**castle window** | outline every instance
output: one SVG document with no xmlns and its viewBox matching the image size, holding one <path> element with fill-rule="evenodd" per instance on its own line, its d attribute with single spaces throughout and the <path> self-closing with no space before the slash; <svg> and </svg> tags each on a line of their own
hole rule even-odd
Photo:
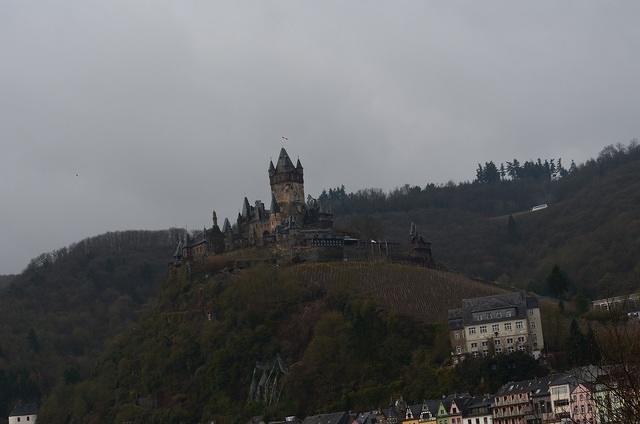
<svg viewBox="0 0 640 424">
<path fill-rule="evenodd" d="M 511 331 L 512 329 L 512 323 L 510 322 L 504 324 L 505 331 Z"/>
<path fill-rule="evenodd" d="M 481 335 L 482 334 L 487 333 L 487 326 L 485 325 L 483 325 L 479 327 Z"/>
<path fill-rule="evenodd" d="M 470 335 L 472 334 L 476 334 L 476 328 L 474 327 L 470 327 L 468 330 Z"/>
<path fill-rule="evenodd" d="M 492 327 L 492 331 L 495 332 L 499 332 L 499 324 L 493 324 Z"/>
<path fill-rule="evenodd" d="M 518 329 L 522 329 L 523 327 L 523 322 L 521 321 L 517 321 L 516 324 L 516 328 Z"/>
</svg>

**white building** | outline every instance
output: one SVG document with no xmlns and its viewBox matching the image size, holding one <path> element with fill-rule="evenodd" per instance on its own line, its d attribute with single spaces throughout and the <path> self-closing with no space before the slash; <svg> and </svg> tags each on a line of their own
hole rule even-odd
<svg viewBox="0 0 640 424">
<path fill-rule="evenodd" d="M 457 356 L 465 354 L 470 354 L 474 356 L 505 353 L 512 353 L 518 351 L 528 352 L 535 357 L 539 357 L 544 345 L 540 311 L 537 299 L 522 292 L 513 292 L 505 294 L 467 299 L 463 299 L 461 309 L 449 310 L 449 324 L 451 344 L 453 349 L 452 355 Z"/>
<path fill-rule="evenodd" d="M 16 406 L 11 412 L 8 418 L 8 424 L 14 424 L 35 423 L 37 418 L 37 406 L 34 404 L 22 404 Z"/>
</svg>

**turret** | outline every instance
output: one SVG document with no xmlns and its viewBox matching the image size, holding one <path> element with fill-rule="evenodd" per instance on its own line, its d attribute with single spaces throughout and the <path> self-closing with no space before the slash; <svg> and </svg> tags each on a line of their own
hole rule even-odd
<svg viewBox="0 0 640 424">
<path fill-rule="evenodd" d="M 272 210 L 278 209 L 285 217 L 291 215 L 302 215 L 305 209 L 304 184 L 303 168 L 299 158 L 295 167 L 284 147 L 282 148 L 279 155 L 275 168 L 272 170 L 270 165 L 269 175 L 272 195 L 278 208 L 272 206 Z"/>
</svg>

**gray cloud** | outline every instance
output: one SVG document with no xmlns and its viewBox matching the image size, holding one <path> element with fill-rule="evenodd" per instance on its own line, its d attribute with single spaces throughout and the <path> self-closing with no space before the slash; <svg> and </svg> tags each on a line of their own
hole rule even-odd
<svg viewBox="0 0 640 424">
<path fill-rule="evenodd" d="M 323 187 L 345 184 L 350 189 L 471 179 L 477 161 L 554 156 L 582 160 L 596 154 L 604 144 L 626 141 L 637 136 L 640 86 L 640 29 L 636 21 L 640 7 L 637 2 L 455 2 L 288 1 L 279 2 L 103 1 L 71 0 L 64 2 L 9 0 L 0 3 L 0 186 L 2 234 L 0 245 L 0 272 L 19 272 L 34 255 L 107 230 L 209 225 L 210 210 L 215 207 L 221 216 L 235 216 L 243 198 L 268 200 L 267 164 L 278 153 L 281 135 L 289 136 L 289 154 L 302 157 L 309 193 L 318 194 Z"/>
</svg>

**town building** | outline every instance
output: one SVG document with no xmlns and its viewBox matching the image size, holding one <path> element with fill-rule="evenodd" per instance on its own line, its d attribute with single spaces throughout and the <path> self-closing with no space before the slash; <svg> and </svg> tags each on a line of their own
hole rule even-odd
<svg viewBox="0 0 640 424">
<path fill-rule="evenodd" d="M 536 297 L 526 295 L 521 291 L 503 294 L 462 300 L 462 308 L 449 310 L 448 321 L 453 358 L 459 359 L 465 355 L 484 356 L 503 353 L 512 353 L 518 351 L 527 352 L 535 357 L 539 357 L 544 346 L 540 311 Z"/>
<path fill-rule="evenodd" d="M 321 414 L 307 417 L 302 421 L 302 424 L 349 424 L 351 420 L 349 414 L 346 412 L 338 412 L 334 413 Z"/>
<path fill-rule="evenodd" d="M 634 312 L 640 310 L 640 293 L 634 293 L 630 294 L 594 300 L 592 302 L 592 309 L 598 311 L 611 311 L 613 310 L 630 311 Z"/>
<path fill-rule="evenodd" d="M 492 403 L 492 396 L 477 396 L 467 400 L 464 405 L 463 414 L 463 424 L 493 424 Z"/>
<path fill-rule="evenodd" d="M 551 413 L 547 410 L 549 391 L 550 378 L 544 378 L 515 382 L 510 382 L 502 386 L 496 393 L 492 405 L 494 424 L 540 424 L 548 422 L 551 417 Z"/>
<path fill-rule="evenodd" d="M 26 404 L 20 404 L 14 407 L 10 413 L 8 417 L 8 424 L 14 424 L 35 423 L 37 419 L 37 413 L 38 409 L 36 404 L 30 403 Z"/>
</svg>

